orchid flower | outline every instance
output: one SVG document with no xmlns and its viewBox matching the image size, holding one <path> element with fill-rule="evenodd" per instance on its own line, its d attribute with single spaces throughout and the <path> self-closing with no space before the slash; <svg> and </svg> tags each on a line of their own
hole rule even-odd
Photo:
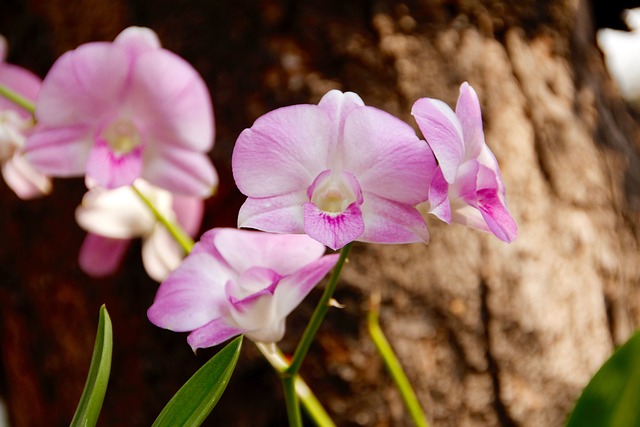
<svg viewBox="0 0 640 427">
<path fill-rule="evenodd" d="M 156 34 L 148 28 L 131 27 L 124 30 L 113 43 L 103 42 L 87 43 L 61 56 L 54 64 L 44 80 L 36 105 L 35 115 L 41 127 L 27 141 L 25 148 L 27 158 L 40 170 L 53 176 L 86 176 L 100 186 L 110 189 L 130 184 L 139 178 L 174 193 L 203 197 L 209 196 L 217 183 L 217 175 L 206 152 L 212 148 L 214 132 L 212 105 L 205 83 L 190 64 L 176 55 L 162 48 Z"/>
<path fill-rule="evenodd" d="M 22 199 L 30 199 L 50 193 L 51 189 L 51 181 L 41 173 L 36 171 L 23 156 L 22 151 L 26 138 L 34 126 L 34 122 L 30 113 L 12 102 L 0 97 L 0 165 L 4 179 L 8 186 Z M 7 51 L 7 40 L 0 35 L 0 84 L 19 94 L 28 100 L 35 101 L 41 82 L 39 78 L 28 70 L 5 62 Z"/>
<path fill-rule="evenodd" d="M 76 218 L 79 225 L 89 232 L 81 248 L 79 260 L 81 268 L 88 274 L 97 277 L 109 275 L 117 269 L 131 239 L 142 238 L 142 257 L 144 266 L 150 277 L 159 282 L 166 278 L 168 274 L 178 266 L 184 257 L 184 251 L 130 186 L 109 190 L 95 186 L 86 193 L 81 204 L 76 211 Z M 165 218 L 179 223 L 189 235 L 195 235 L 200 227 L 203 211 L 203 203 L 201 199 L 189 196 L 175 195 L 163 189 L 154 186 L 139 178 L 135 183 L 136 188 L 144 195 Z"/>
<path fill-rule="evenodd" d="M 214 346 L 236 335 L 243 334 L 254 341 L 262 343 L 273 343 L 282 339 L 285 331 L 285 319 L 337 262 L 338 254 L 323 256 L 326 247 L 307 236 L 274 234 L 243 230 L 219 228 L 206 232 L 180 266 L 160 285 L 153 304 L 148 311 L 149 320 L 157 326 L 177 332 L 191 331 L 187 340 L 193 350 Z"/>
<path fill-rule="evenodd" d="M 605 55 L 605 61 L 608 70 L 618 85 L 622 95 L 625 99 L 634 105 L 636 109 L 640 109 L 640 8 L 625 10 L 623 16 L 627 26 L 633 31 L 620 31 L 607 28 L 598 30 L 597 35 L 597 41 L 600 48 Z"/>
<path fill-rule="evenodd" d="M 305 233 L 332 249 L 337 249 L 354 240 L 378 243 L 403 243 L 428 241 L 429 235 L 423 219 L 414 206 L 427 197 L 427 192 L 422 183 L 430 177 L 435 166 L 435 159 L 425 143 L 418 138 L 410 126 L 384 111 L 365 105 L 356 93 L 332 90 L 323 97 L 318 105 L 295 105 L 274 110 L 257 119 L 252 127 L 243 131 L 236 142 L 232 162 L 234 178 L 238 187 L 248 198 L 240 210 L 238 226 L 280 233 Z"/>
<path fill-rule="evenodd" d="M 429 213 L 448 223 L 455 222 L 484 231 L 491 232 L 503 241 L 512 242 L 517 236 L 517 226 L 507 208 L 505 188 L 497 161 L 485 142 L 479 101 L 476 93 L 466 81 L 461 86 L 455 112 L 441 100 L 422 98 L 415 102 L 412 112 L 419 127 L 438 160 L 438 166 L 430 182 L 428 201 L 418 206 L 422 212 Z"/>
</svg>

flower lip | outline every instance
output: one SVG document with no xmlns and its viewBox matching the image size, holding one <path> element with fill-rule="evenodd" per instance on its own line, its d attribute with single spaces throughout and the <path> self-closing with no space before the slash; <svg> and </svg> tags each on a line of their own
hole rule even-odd
<svg viewBox="0 0 640 427">
<path fill-rule="evenodd" d="M 319 174 L 307 190 L 307 195 L 312 203 L 320 210 L 330 214 L 336 214 L 344 212 L 349 206 L 355 202 L 360 206 L 363 202 L 362 190 L 354 175 L 348 172 L 335 173 L 331 170 L 325 170 Z"/>
<path fill-rule="evenodd" d="M 225 286 L 225 290 L 230 303 L 236 308 L 242 310 L 242 306 L 251 302 L 263 295 L 273 295 L 279 282 L 283 277 L 271 269 L 260 267 L 253 267 L 244 272 L 235 280 L 228 280 Z"/>
</svg>

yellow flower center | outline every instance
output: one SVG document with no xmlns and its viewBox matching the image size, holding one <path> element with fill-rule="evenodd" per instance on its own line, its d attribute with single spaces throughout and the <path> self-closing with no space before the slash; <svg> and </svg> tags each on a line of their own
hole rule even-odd
<svg viewBox="0 0 640 427">
<path fill-rule="evenodd" d="M 119 156 L 125 155 L 129 153 L 141 144 L 142 140 L 139 131 L 133 123 L 127 120 L 119 119 L 110 124 L 103 132 L 103 136 L 113 153 Z"/>
</svg>

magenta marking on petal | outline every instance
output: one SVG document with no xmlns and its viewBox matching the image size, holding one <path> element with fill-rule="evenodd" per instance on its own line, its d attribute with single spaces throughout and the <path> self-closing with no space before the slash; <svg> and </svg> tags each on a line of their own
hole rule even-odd
<svg viewBox="0 0 640 427">
<path fill-rule="evenodd" d="M 314 204 L 310 202 L 304 205 L 304 228 L 306 233 L 311 237 L 326 245 L 332 249 L 336 250 L 357 239 L 364 231 L 365 227 L 361 210 L 359 204 L 353 202 L 344 212 L 337 213 L 326 212 L 320 209 Z"/>
<path fill-rule="evenodd" d="M 231 280 L 226 283 L 225 290 L 230 304 L 239 311 L 244 311 L 250 308 L 255 301 L 265 295 L 273 295 L 280 281 L 283 276 L 268 268 L 258 267 L 252 267 L 239 276 L 235 281 Z"/>
<path fill-rule="evenodd" d="M 100 186 L 111 189 L 131 184 L 140 176 L 142 168 L 142 156 L 143 146 L 136 146 L 132 151 L 120 155 L 113 152 L 104 140 L 98 140 L 91 151 L 87 163 L 87 176 L 95 180 Z"/>
<path fill-rule="evenodd" d="M 503 204 L 498 196 L 496 189 L 485 189 L 479 191 L 477 196 L 478 202 L 478 208 L 492 233 L 501 240 L 510 243 L 517 237 L 518 232 L 517 225 L 511 216 L 508 210 Z"/>
</svg>

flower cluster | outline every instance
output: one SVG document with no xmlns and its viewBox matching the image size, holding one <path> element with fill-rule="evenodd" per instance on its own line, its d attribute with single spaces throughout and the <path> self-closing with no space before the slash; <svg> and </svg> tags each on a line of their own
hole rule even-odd
<svg viewBox="0 0 640 427">
<path fill-rule="evenodd" d="M 337 249 L 354 240 L 377 243 L 393 243 L 428 242 L 429 236 L 422 213 L 430 213 L 448 223 L 455 221 L 493 234 L 508 243 L 517 237 L 517 228 L 506 207 L 505 187 L 495 158 L 485 143 L 479 102 L 475 91 L 466 82 L 462 84 L 455 114 L 443 101 L 425 98 L 416 101 L 412 111 L 428 144 L 418 138 L 411 127 L 388 113 L 365 105 L 355 93 L 332 91 L 325 95 L 318 105 L 300 105 L 281 108 L 266 114 L 239 136 L 233 155 L 233 171 L 237 186 L 248 198 L 239 213 L 238 226 L 280 233 L 305 233 L 333 249 Z"/>
<path fill-rule="evenodd" d="M 89 274 L 100 277 L 116 270 L 131 238 L 142 238 L 143 264 L 151 277 L 162 282 L 147 317 L 156 325 L 176 331 L 191 331 L 188 341 L 193 349 L 212 346 L 240 334 L 267 345 L 283 338 L 286 317 L 337 262 L 338 254 L 324 255 L 327 246 L 335 251 L 354 241 L 397 244 L 429 241 L 426 214 L 489 232 L 509 243 L 517 237 L 517 227 L 507 208 L 505 188 L 497 162 L 485 142 L 479 100 L 471 86 L 463 82 L 455 111 L 440 100 L 421 98 L 411 110 L 426 141 L 420 139 L 410 125 L 384 111 L 365 104 L 356 93 L 331 90 L 315 105 L 293 105 L 268 112 L 238 136 L 232 158 L 233 173 L 238 189 L 248 197 L 239 212 L 238 227 L 262 230 L 213 229 L 205 233 L 187 257 L 165 224 L 176 223 L 194 237 L 202 221 L 203 199 L 212 194 L 218 178 L 207 154 L 214 139 L 213 107 L 204 81 L 186 61 L 161 47 L 157 36 L 151 29 L 134 27 L 124 30 L 113 42 L 90 42 L 60 56 L 42 82 L 26 71 L 0 62 L 0 84 L 34 101 L 36 126 L 30 113 L 0 99 L 0 159 L 6 180 L 22 198 L 49 191 L 49 176 L 84 176 L 89 189 L 76 213 L 78 224 L 89 233 L 80 252 L 80 266 Z M 4 58 L 6 43 L 0 38 L 0 58 Z"/>
<path fill-rule="evenodd" d="M 34 122 L 30 113 L 9 100 L 0 97 L 0 163 L 4 179 L 8 186 L 22 199 L 29 199 L 47 194 L 51 191 L 51 184 L 49 179 L 43 174 L 35 170 L 23 156 L 23 147 L 26 139 L 33 130 Z M 40 79 L 28 70 L 19 67 L 5 62 L 8 49 L 6 39 L 0 35 L 0 84 L 13 91 L 28 101 L 35 102 L 41 83 Z"/>
</svg>

